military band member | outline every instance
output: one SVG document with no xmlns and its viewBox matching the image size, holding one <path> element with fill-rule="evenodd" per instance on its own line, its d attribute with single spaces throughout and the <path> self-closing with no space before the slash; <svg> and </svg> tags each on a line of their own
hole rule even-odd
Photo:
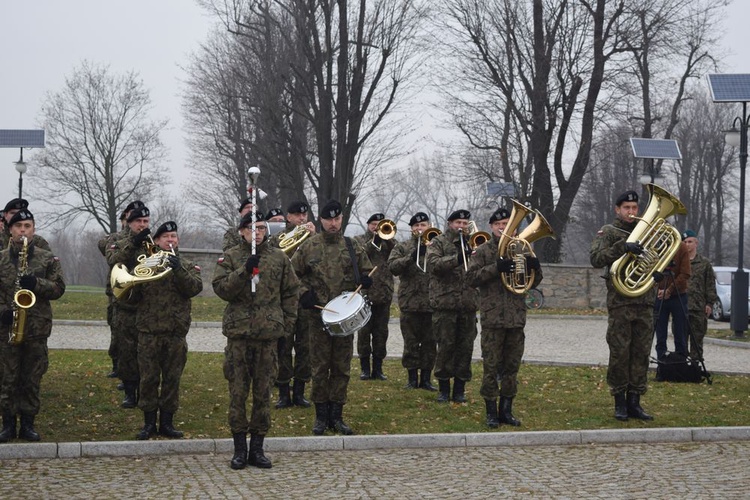
<svg viewBox="0 0 750 500">
<path fill-rule="evenodd" d="M 239 244 L 243 241 L 238 231 L 234 227 L 230 227 L 225 233 L 223 237 L 222 251 L 226 251 L 230 248 Z M 253 211 L 253 206 L 251 198 L 246 198 L 240 202 L 240 205 L 238 209 L 240 219 Z"/>
<path fill-rule="evenodd" d="M 310 407 L 310 403 L 305 397 L 305 387 L 312 377 L 310 358 L 310 338 L 308 328 L 308 320 L 309 312 L 299 307 L 296 321 L 294 325 L 279 342 L 279 363 L 278 378 L 276 382 L 279 392 L 279 397 L 275 407 L 279 409 L 293 406 Z M 299 226 L 303 227 L 311 234 L 315 234 L 316 230 L 315 225 L 308 220 L 309 214 L 309 205 L 303 201 L 294 201 L 287 208 L 287 224 L 285 230 L 273 235 L 270 240 L 271 245 L 279 247 L 280 235 L 289 233 Z M 296 250 L 286 253 L 291 258 Z M 292 389 L 290 396 L 290 384 Z"/>
<path fill-rule="evenodd" d="M 489 220 L 492 236 L 488 241 L 478 247 L 470 262 L 467 278 L 472 285 L 478 287 L 481 313 L 481 346 L 483 361 L 483 375 L 480 393 L 486 404 L 487 425 L 491 428 L 496 428 L 502 423 L 518 426 L 522 423 L 512 415 L 512 404 L 518 389 L 517 377 L 524 351 L 526 315 L 527 308 L 524 295 L 515 293 L 502 286 L 501 274 L 516 272 L 514 260 L 509 258 L 498 258 L 498 245 L 510 219 L 510 212 L 502 207 L 493 213 Z M 537 257 L 527 256 L 525 265 L 528 277 L 533 270 L 534 276 L 529 288 L 538 286 L 542 278 L 541 268 Z M 499 389 L 497 378 L 499 372 L 501 380 Z M 496 399 L 500 396 L 499 407 Z"/>
<path fill-rule="evenodd" d="M 266 216 L 266 222 L 285 222 L 285 217 L 283 211 L 279 208 L 274 208 L 270 210 Z"/>
<path fill-rule="evenodd" d="M 173 418 L 179 407 L 179 397 L 180 381 L 187 359 L 188 348 L 186 338 L 191 322 L 191 298 L 200 293 L 203 287 L 199 267 L 180 256 L 178 230 L 176 222 L 168 221 L 158 227 L 153 237 L 154 243 L 161 251 L 174 253 L 168 256 L 168 264 L 172 271 L 160 279 L 135 286 L 129 301 L 137 305 L 136 324 L 138 332 L 138 364 L 140 376 L 139 397 L 138 405 L 144 414 L 144 426 L 137 436 L 138 440 L 146 440 L 157 433 L 157 410 L 159 418 L 158 434 L 171 438 L 179 438 L 184 435 L 174 427 Z"/>
<path fill-rule="evenodd" d="M 716 288 L 716 276 L 710 261 L 705 257 L 698 253 L 699 240 L 695 231 L 689 229 L 682 233 L 683 245 L 687 248 L 691 266 L 691 275 L 688 287 L 689 334 L 689 356 L 695 360 L 703 360 L 703 342 L 707 329 L 707 317 L 711 314 L 713 306 L 718 299 Z"/>
<path fill-rule="evenodd" d="M 219 260 L 213 276 L 213 289 L 219 297 L 228 302 L 223 315 L 222 332 L 228 338 L 225 350 L 224 375 L 228 382 L 230 399 L 229 422 L 234 442 L 234 454 L 230 463 L 231 469 L 243 469 L 248 464 L 261 468 L 271 468 L 273 463 L 263 453 L 264 438 L 271 425 L 270 408 L 271 387 L 275 379 L 278 365 L 277 354 L 277 340 L 293 327 L 297 313 L 299 283 L 288 258 L 282 251 L 268 244 L 266 224 L 261 213 L 256 211 L 255 235 L 252 231 L 252 214 L 246 214 L 238 227 L 244 242 L 227 250 Z M 246 403 L 252 387 L 252 412 L 249 422 L 246 413 Z M 249 452 L 246 438 L 248 431 L 251 435 Z M 252 237 L 256 245 L 256 254 L 252 254 Z M 255 280 L 255 293 L 251 286 Z"/>
<path fill-rule="evenodd" d="M 448 227 L 446 231 L 433 239 L 426 253 L 428 271 L 431 275 L 430 292 L 430 303 L 432 310 L 433 331 L 436 337 L 438 346 L 435 371 L 439 384 L 438 402 L 447 402 L 450 398 L 450 379 L 454 378 L 452 401 L 461 403 L 466 402 L 465 393 L 465 383 L 472 379 L 471 364 L 474 340 L 477 334 L 476 324 L 477 292 L 466 280 L 466 269 L 472 251 L 468 244 L 467 228 L 469 224 L 470 214 L 469 210 L 456 210 L 448 218 Z"/>
<path fill-rule="evenodd" d="M 651 289 L 646 293 L 636 297 L 629 297 L 622 294 L 615 288 L 609 273 L 609 267 L 618 259 L 627 253 L 638 255 L 643 252 L 643 247 L 637 243 L 625 241 L 638 223 L 633 217 L 638 215 L 638 194 L 634 191 L 627 191 L 616 198 L 615 211 L 616 218 L 612 223 L 602 227 L 591 245 L 590 254 L 591 265 L 596 268 L 605 268 L 605 276 L 607 291 L 608 327 L 606 337 L 610 352 L 607 376 L 607 381 L 611 394 L 614 398 L 616 420 L 625 421 L 630 417 L 645 420 L 653 420 L 652 416 L 646 413 L 641 406 L 640 401 L 641 395 L 647 391 L 647 374 L 654 329 L 653 306 L 656 296 L 656 289 Z"/>
<path fill-rule="evenodd" d="M 10 240 L 9 222 L 14 215 L 21 210 L 27 210 L 29 205 L 27 200 L 20 198 L 16 198 L 9 201 L 6 205 L 2 213 L 3 219 L 3 224 L 2 231 L 0 231 L 0 250 L 7 248 Z M 40 248 L 51 251 L 49 244 L 45 239 L 37 234 L 34 234 L 33 239 L 34 245 L 36 248 Z"/>
<path fill-rule="evenodd" d="M 417 261 L 424 262 L 428 245 L 419 240 L 430 225 L 429 217 L 424 212 L 417 212 L 409 221 L 412 233 L 410 239 L 395 246 L 388 260 L 388 265 L 392 274 L 399 277 L 398 301 L 400 312 L 400 325 L 404 346 L 401 365 L 407 370 L 408 376 L 407 388 L 413 389 L 417 387 L 432 391 L 437 390 L 431 383 L 431 375 L 435 362 L 437 348 L 432 326 L 432 314 L 429 298 L 429 286 L 430 276 Z"/>
<path fill-rule="evenodd" d="M 365 252 L 358 243 L 344 237 L 342 229 L 342 207 L 338 201 L 331 200 L 321 209 L 320 218 L 322 231 L 312 237 L 298 248 L 291 261 L 301 282 L 300 306 L 310 311 L 309 319 L 312 371 L 312 399 L 315 405 L 316 417 L 313 427 L 313 434 L 322 435 L 328 427 L 344 435 L 350 435 L 354 432 L 343 420 L 343 407 L 346 403 L 353 351 L 353 335 L 330 336 L 324 328 L 319 308 L 346 291 L 354 291 L 360 284 L 365 290 L 371 287 L 373 280 L 367 275 L 373 268 Z M 355 264 L 358 270 L 359 282 L 355 279 Z M 355 255 L 354 264 L 350 256 L 352 251 Z"/>
<path fill-rule="evenodd" d="M 136 307 L 121 300 L 116 307 L 116 311 L 112 319 L 115 328 L 119 333 L 118 360 L 118 374 L 124 385 L 125 396 L 121 406 L 125 408 L 133 408 L 137 407 L 139 381 L 140 377 L 137 358 L 138 348 L 138 333 L 136 325 Z M 106 251 L 107 262 L 110 268 L 117 264 L 122 264 L 131 272 L 138 263 L 137 259 L 150 237 L 150 210 L 145 206 L 131 210 L 126 220 L 128 226 L 110 246 Z"/>
<path fill-rule="evenodd" d="M 9 219 L 8 224 L 11 239 L 9 247 L 0 252 L 0 358 L 4 374 L 0 391 L 0 409 L 4 426 L 0 432 L 0 442 L 7 442 L 16 437 L 16 417 L 20 414 L 20 430 L 17 437 L 30 441 L 40 441 L 40 436 L 34 428 L 35 417 L 40 411 L 40 386 L 42 378 L 49 366 L 47 340 L 51 333 L 52 321 L 52 310 L 50 301 L 60 298 L 66 290 L 60 261 L 51 251 L 36 247 L 34 242 L 35 224 L 33 215 L 26 209 L 20 209 Z M 20 343 L 12 345 L 8 342 L 14 320 L 14 300 L 17 279 L 19 287 L 33 293 L 36 298 L 34 305 L 27 309 L 22 339 Z M 27 237 L 26 272 L 19 277 L 19 254 L 23 249 L 23 237 Z"/>
<path fill-rule="evenodd" d="M 357 334 L 357 349 L 361 367 L 360 379 L 386 380 L 387 378 L 383 372 L 382 364 L 387 354 L 388 324 L 390 317 L 390 307 L 392 300 L 394 288 L 394 279 L 387 265 L 389 256 L 396 244 L 395 239 L 381 239 L 377 232 L 378 224 L 385 219 L 385 215 L 381 213 L 375 213 L 367 220 L 367 231 L 356 238 L 367 254 L 372 265 L 377 267 L 373 277 L 373 286 L 366 292 L 371 304 L 371 317 L 369 321 Z M 372 371 L 369 357 L 372 356 Z"/>
</svg>

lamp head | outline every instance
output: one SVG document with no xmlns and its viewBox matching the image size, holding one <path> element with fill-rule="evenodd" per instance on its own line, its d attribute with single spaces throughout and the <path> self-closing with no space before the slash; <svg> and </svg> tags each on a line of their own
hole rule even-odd
<svg viewBox="0 0 750 500">
<path fill-rule="evenodd" d="M 15 162 L 15 167 L 16 171 L 20 174 L 25 174 L 27 171 L 27 165 L 24 161 L 20 160 L 22 161 Z"/>
</svg>

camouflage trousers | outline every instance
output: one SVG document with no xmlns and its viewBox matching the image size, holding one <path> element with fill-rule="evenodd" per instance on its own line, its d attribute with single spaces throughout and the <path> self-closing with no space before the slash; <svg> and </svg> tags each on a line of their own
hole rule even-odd
<svg viewBox="0 0 750 500">
<path fill-rule="evenodd" d="M 308 324 L 308 320 L 309 312 L 300 308 L 298 311 L 298 317 L 293 331 L 287 333 L 283 340 L 279 342 L 279 366 L 277 384 L 287 384 L 291 382 L 292 377 L 296 380 L 304 382 L 309 382 L 311 378 L 310 343 Z"/>
<path fill-rule="evenodd" d="M 138 354 L 138 332 L 136 326 L 136 311 L 115 306 L 112 319 L 112 327 L 113 334 L 118 340 L 118 374 L 121 380 L 125 381 L 134 382 L 139 381 Z"/>
<path fill-rule="evenodd" d="M 477 333 L 475 311 L 437 310 L 432 313 L 432 325 L 437 341 L 437 354 L 435 366 L 435 377 L 439 380 L 446 380 L 454 377 L 468 382 L 472 379 L 471 364 L 474 343 Z"/>
<path fill-rule="evenodd" d="M 272 386 L 278 371 L 277 340 L 253 340 L 240 338 L 238 339 L 228 339 L 225 349 L 225 359 L 223 368 L 224 376 L 228 382 L 230 401 L 229 405 L 228 422 L 232 433 L 248 433 L 263 435 L 267 433 L 271 426 L 270 403 Z M 252 386 L 252 408 L 251 417 L 248 422 L 246 406 L 247 400 Z"/>
<path fill-rule="evenodd" d="M 310 318 L 309 326 L 311 346 L 312 382 L 311 400 L 315 403 L 321 403 L 332 402 L 342 404 L 347 403 L 347 391 L 350 378 L 351 362 L 353 355 L 353 335 L 333 337 L 324 330 L 320 314 L 314 313 Z"/>
<path fill-rule="evenodd" d="M 607 381 L 612 395 L 628 391 L 638 394 L 645 394 L 647 390 L 647 375 L 649 364 L 649 357 L 654 336 L 653 309 L 647 305 L 620 307 L 609 311 L 608 326 L 606 337 L 610 352 L 607 376 Z"/>
<path fill-rule="evenodd" d="M 113 325 L 113 320 L 116 306 L 115 306 L 113 297 L 110 298 L 107 308 L 107 323 L 110 327 L 110 344 L 108 350 L 108 354 L 110 358 L 115 362 L 118 358 L 118 347 L 119 339 L 117 335 L 116 336 L 117 331 Z"/>
<path fill-rule="evenodd" d="M 388 329 L 388 325 L 390 317 L 390 304 L 373 304 L 371 307 L 371 317 L 369 321 L 357 334 L 357 350 L 358 354 L 361 359 L 366 359 L 371 356 L 378 359 L 385 359 L 387 352 L 386 346 L 389 333 Z"/>
<path fill-rule="evenodd" d="M 705 311 L 701 310 L 696 311 L 692 310 L 689 311 L 688 326 L 689 354 L 692 359 L 703 359 L 703 341 L 707 331 L 708 321 Z"/>
<path fill-rule="evenodd" d="M 42 378 L 49 368 L 47 338 L 37 338 L 35 339 L 25 339 L 20 345 L 12 346 L 5 342 L 0 342 L 0 356 L 4 374 L 0 391 L 0 408 L 3 414 L 18 414 L 35 415 L 39 413 L 40 407 L 40 387 Z"/>
<path fill-rule="evenodd" d="M 184 336 L 160 335 L 140 333 L 138 340 L 138 364 L 140 372 L 139 398 L 138 405 L 144 412 L 160 410 L 170 413 L 175 413 L 179 407 L 179 393 L 181 376 L 187 361 L 187 343 Z"/>
<path fill-rule="evenodd" d="M 499 396 L 510 397 L 515 397 L 517 393 L 517 377 L 524 351 L 525 343 L 525 334 L 523 328 L 503 328 L 493 327 L 491 328 L 483 328 L 481 334 L 481 346 L 483 361 L 483 374 L 480 395 L 485 399 L 493 400 Z M 497 377 L 500 373 L 501 380 L 499 389 Z"/>
<path fill-rule="evenodd" d="M 404 346 L 402 358 L 402 366 L 407 369 L 419 369 L 432 371 L 435 365 L 437 348 L 432 326 L 432 312 L 419 312 L 401 311 L 400 320 L 400 325 Z"/>
</svg>

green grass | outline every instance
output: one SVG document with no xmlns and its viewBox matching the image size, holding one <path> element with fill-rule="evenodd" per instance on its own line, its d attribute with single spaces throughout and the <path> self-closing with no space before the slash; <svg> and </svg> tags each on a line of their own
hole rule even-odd
<svg viewBox="0 0 750 500">
<path fill-rule="evenodd" d="M 630 421 L 622 424 L 612 417 L 613 405 L 606 384 L 606 369 L 597 367 L 554 367 L 523 364 L 519 378 L 519 394 L 514 403 L 514 413 L 524 424 L 519 429 L 503 426 L 496 432 L 625 428 L 645 428 L 699 426 L 741 426 L 750 421 L 750 378 L 742 376 L 715 376 L 713 385 L 691 384 L 651 383 L 649 392 L 643 399 L 644 407 L 657 418 L 652 422 Z M 110 365 L 109 359 L 104 351 L 51 350 L 50 367 L 42 382 L 42 409 L 36 423 L 45 442 L 131 440 L 143 424 L 141 410 L 126 410 L 119 407 L 123 394 L 115 389 L 116 381 L 105 377 Z M 402 389 L 406 381 L 406 373 L 397 360 L 387 360 L 384 368 L 389 381 L 359 381 L 357 368 L 353 367 L 345 418 L 358 434 L 384 435 L 389 434 L 490 432 L 485 425 L 484 403 L 479 394 L 481 364 L 473 363 L 474 380 L 467 384 L 468 404 L 437 404 L 435 392 Z M 190 353 L 182 380 L 180 409 L 175 418 L 178 427 L 190 438 L 226 438 L 231 434 L 227 424 L 228 392 L 222 372 L 222 355 L 214 353 Z M 314 409 L 272 409 L 273 424 L 269 436 L 310 436 L 314 415 Z"/>
</svg>

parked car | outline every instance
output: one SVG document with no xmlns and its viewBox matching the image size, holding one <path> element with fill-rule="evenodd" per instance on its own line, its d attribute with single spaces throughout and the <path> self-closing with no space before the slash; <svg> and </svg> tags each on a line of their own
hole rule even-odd
<svg viewBox="0 0 750 500">
<path fill-rule="evenodd" d="M 737 270 L 737 267 L 715 266 L 713 268 L 716 275 L 716 288 L 719 299 L 714 305 L 711 314 L 712 319 L 719 321 L 728 321 L 731 314 L 731 293 L 732 273 Z M 748 302 L 750 311 L 750 288 Z M 750 272 L 750 270 L 745 269 L 746 272 Z"/>
</svg>

